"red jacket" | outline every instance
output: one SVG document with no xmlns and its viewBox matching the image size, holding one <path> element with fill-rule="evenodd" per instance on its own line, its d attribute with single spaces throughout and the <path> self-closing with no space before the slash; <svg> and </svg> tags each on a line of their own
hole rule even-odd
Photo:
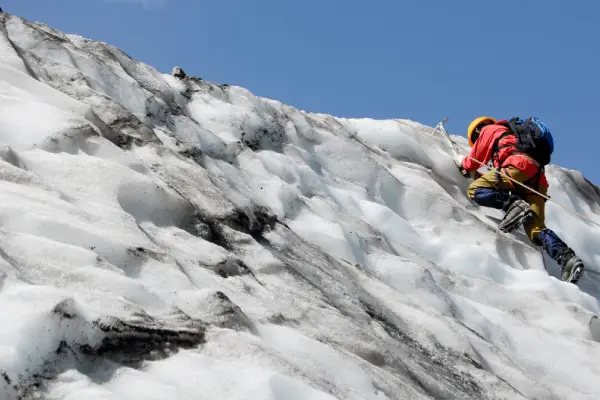
<svg viewBox="0 0 600 400">
<path fill-rule="evenodd" d="M 480 135 L 477 139 L 469 155 L 473 159 L 478 160 L 487 165 L 492 157 L 492 150 L 494 142 L 504 133 L 510 130 L 506 127 L 498 124 L 491 124 L 482 128 Z M 539 167 L 537 163 L 531 158 L 524 154 L 516 152 L 515 148 L 511 146 L 500 149 L 497 160 L 494 160 L 493 164 L 495 168 L 505 167 L 510 165 L 526 173 L 529 178 L 533 177 L 538 173 Z M 468 171 L 474 171 L 482 166 L 469 158 L 465 158 L 462 164 L 463 168 Z M 499 147 L 517 143 L 517 138 L 512 134 L 501 139 L 499 143 Z M 548 182 L 542 170 L 539 180 L 537 190 L 543 190 L 548 188 Z"/>
</svg>

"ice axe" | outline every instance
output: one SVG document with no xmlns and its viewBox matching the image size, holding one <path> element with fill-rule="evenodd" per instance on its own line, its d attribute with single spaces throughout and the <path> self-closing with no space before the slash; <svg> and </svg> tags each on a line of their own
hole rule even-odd
<svg viewBox="0 0 600 400">
<path fill-rule="evenodd" d="M 441 132 L 442 136 L 454 153 L 456 155 L 460 154 L 459 148 L 458 147 L 454 141 L 450 138 L 450 136 L 445 129 L 444 124 L 444 123 L 448 121 L 449 117 L 445 117 L 442 121 L 438 123 L 431 134 L 433 136 L 437 131 Z"/>
</svg>

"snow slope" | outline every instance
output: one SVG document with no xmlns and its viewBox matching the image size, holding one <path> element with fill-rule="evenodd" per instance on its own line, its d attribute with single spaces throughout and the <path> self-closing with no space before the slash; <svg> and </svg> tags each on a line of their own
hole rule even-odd
<svg viewBox="0 0 600 400">
<path fill-rule="evenodd" d="M 115 48 L 2 13 L 0 25 L 0 399 L 424 399 L 597 399 L 600 395 L 600 344 L 592 341 L 587 325 L 591 315 L 599 312 L 597 227 L 549 203 L 547 221 L 582 257 L 589 267 L 578 287 L 558 281 L 556 267 L 531 246 L 523 234 L 501 235 L 495 228 L 500 212 L 476 207 L 464 196 L 468 182 L 457 172 L 448 149 L 428 127 L 406 120 L 345 119 L 307 113 L 231 86 L 214 84 L 197 78 L 177 79 L 136 61 Z M 552 198 L 600 222 L 600 191 L 577 172 L 553 166 L 548 169 Z"/>
</svg>

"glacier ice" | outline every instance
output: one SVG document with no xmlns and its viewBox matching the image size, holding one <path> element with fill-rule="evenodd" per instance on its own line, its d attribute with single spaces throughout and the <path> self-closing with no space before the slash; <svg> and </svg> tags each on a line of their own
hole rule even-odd
<svg viewBox="0 0 600 400">
<path fill-rule="evenodd" d="M 466 182 L 454 167 L 451 154 L 426 125 L 406 120 L 349 119 L 310 113 L 254 95 L 243 88 L 163 74 L 110 46 L 5 14 L 0 15 L 0 389 L 0 398 L 96 399 L 357 399 L 486 398 L 597 399 L 600 392 L 600 344 L 593 341 L 587 323 L 598 310 L 598 228 L 549 202 L 547 222 L 581 255 L 588 267 L 579 287 L 559 281 L 557 267 L 519 233 L 508 235 L 497 232 L 498 211 L 476 207 L 465 197 Z M 579 173 L 551 165 L 548 169 L 551 198 L 599 221 L 600 191 Z M 453 138 L 465 148 L 465 139 Z"/>
</svg>

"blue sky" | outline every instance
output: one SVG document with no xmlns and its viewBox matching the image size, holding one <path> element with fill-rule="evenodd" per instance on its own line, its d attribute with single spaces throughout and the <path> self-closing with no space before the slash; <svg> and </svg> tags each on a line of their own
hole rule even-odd
<svg viewBox="0 0 600 400">
<path fill-rule="evenodd" d="M 595 119 L 600 113 L 599 43 L 600 29 L 597 23 L 600 1 L 530 0 L 478 0 L 377 0 L 305 0 L 301 1 L 239 0 L 0 0 L 0 4 L 5 10 L 30 20 L 41 21 L 63 31 L 110 43 L 163 72 L 170 72 L 174 65 L 180 65 L 189 74 L 213 81 L 246 87 L 255 94 L 275 99 L 302 109 L 345 117 L 406 118 L 433 126 L 445 116 L 450 117 L 447 127 L 451 133 L 465 135 L 467 125 L 475 116 L 486 115 L 501 117 L 536 115 L 549 125 L 554 134 L 556 146 L 553 163 L 582 171 L 588 179 L 600 185 L 600 172 L 596 168 L 600 145 L 600 135 Z"/>
</svg>

